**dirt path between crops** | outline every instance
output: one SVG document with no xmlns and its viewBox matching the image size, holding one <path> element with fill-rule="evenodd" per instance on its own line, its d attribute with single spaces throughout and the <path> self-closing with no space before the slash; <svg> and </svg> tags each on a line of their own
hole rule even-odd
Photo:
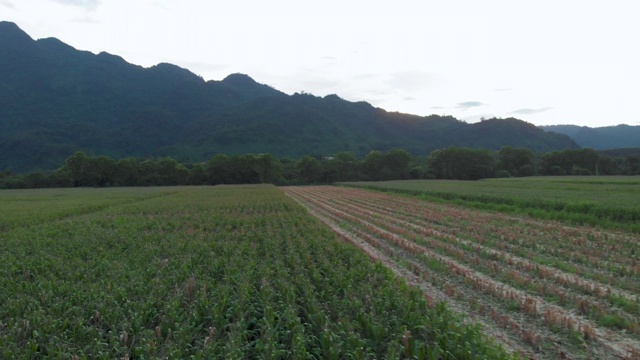
<svg viewBox="0 0 640 360">
<path fill-rule="evenodd" d="M 448 308 L 455 312 L 462 314 L 466 314 L 466 308 L 452 301 L 441 291 L 423 280 L 411 272 L 396 264 L 396 262 L 357 236 L 348 232 L 337 226 L 334 222 L 323 216 L 308 206 L 305 202 L 294 196 L 291 197 L 304 207 L 315 217 L 331 228 L 342 240 L 353 244 L 365 252 L 370 258 L 383 264 L 393 272 L 397 276 L 404 278 L 409 285 L 419 288 L 432 306 L 437 303 L 445 301 Z M 481 322 L 484 332 L 494 338 L 508 351 L 512 353 L 517 352 L 533 359 L 537 357 L 527 348 L 520 346 L 517 341 L 511 338 L 508 334 L 489 323 Z M 471 320 L 465 317 L 468 323 L 478 322 L 478 319 Z"/>
<path fill-rule="evenodd" d="M 355 245 L 366 253 L 370 258 L 383 264 L 391 270 L 394 274 L 403 278 L 412 286 L 419 288 L 432 306 L 440 302 L 447 302 L 447 307 L 453 311 L 460 314 L 467 314 L 467 308 L 452 300 L 441 291 L 423 280 L 415 274 L 396 264 L 396 262 L 359 237 L 346 231 L 326 217 L 321 215 L 300 198 L 288 192 L 285 192 L 297 202 L 308 210 L 310 214 L 317 218 L 328 226 L 343 240 Z M 464 317 L 467 323 L 474 323 L 480 322 L 485 333 L 494 338 L 508 351 L 512 353 L 517 352 L 532 359 L 537 358 L 530 349 L 522 346 L 506 332 L 494 326 L 493 324 L 484 322 L 478 319 L 471 319 Z"/>
<path fill-rule="evenodd" d="M 501 328 L 494 322 L 484 321 L 482 317 L 476 317 L 469 319 L 470 310 L 467 305 L 457 302 L 452 296 L 435 287 L 427 280 L 401 265 L 392 256 L 392 252 L 401 253 L 396 250 L 391 250 L 386 243 L 388 237 L 394 237 L 397 242 L 404 242 L 414 250 L 421 252 L 427 252 L 432 256 L 462 269 L 477 281 L 495 283 L 492 279 L 460 264 L 451 259 L 433 253 L 428 249 L 412 244 L 407 240 L 386 231 L 362 219 L 357 219 L 366 227 L 380 233 L 386 233 L 383 238 L 378 239 L 354 229 L 348 231 L 338 225 L 340 222 L 334 216 L 340 212 L 344 216 L 354 216 L 342 212 L 329 204 L 320 202 L 317 195 L 313 198 L 309 188 L 284 188 L 285 193 L 308 210 L 311 214 L 326 224 L 344 240 L 353 244 L 361 249 L 373 259 L 380 262 L 389 268 L 398 276 L 402 276 L 411 285 L 420 288 L 431 305 L 445 300 L 449 308 L 455 312 L 462 314 L 468 322 L 478 322 L 482 324 L 485 332 L 503 345 L 508 351 L 517 352 L 528 358 L 572 358 L 567 355 L 567 350 L 560 339 L 545 328 L 534 324 L 526 324 L 529 332 L 533 330 L 539 341 L 556 343 L 551 347 L 556 349 L 556 354 L 541 353 L 539 347 L 535 345 L 535 341 L 529 344 L 521 338 L 524 331 L 520 330 L 520 336 L 515 336 L 505 325 Z M 635 358 L 635 350 L 628 350 L 635 348 L 637 344 L 629 339 L 622 339 L 609 332 L 605 332 L 600 329 L 594 329 L 595 340 L 603 346 L 602 352 L 597 350 L 589 354 L 598 358 L 608 358 L 631 359 Z M 542 299 L 537 298 L 533 306 L 539 307 L 539 315 L 551 308 L 554 313 L 559 313 L 577 323 L 579 329 L 585 320 L 571 314 L 560 308 L 547 303 Z M 464 292 L 467 297 L 474 297 L 473 290 L 460 286 L 459 292 Z M 509 289 L 520 297 L 526 296 L 516 289 Z M 514 320 L 510 317 L 509 321 L 513 324 Z M 496 282 L 497 286 L 505 286 Z M 526 321 L 522 317 L 519 321 Z M 407 256 L 406 261 L 411 262 Z"/>
<path fill-rule="evenodd" d="M 626 299 L 630 301 L 636 301 L 637 294 L 605 284 L 584 278 L 575 274 L 564 272 L 550 266 L 537 264 L 525 258 L 503 250 L 497 250 L 482 244 L 462 239 L 452 234 L 444 234 L 442 230 L 433 229 L 425 222 L 414 219 L 414 223 L 404 220 L 399 217 L 394 217 L 393 212 L 380 207 L 365 203 L 350 203 L 343 199 L 336 199 L 333 201 L 349 208 L 354 212 L 350 214 L 363 214 L 365 217 L 373 215 L 387 223 L 395 227 L 400 226 L 410 231 L 429 237 L 434 235 L 447 238 L 454 241 L 459 246 L 471 247 L 477 252 L 483 252 L 497 257 L 503 260 L 512 267 L 522 270 L 529 271 L 535 270 L 544 273 L 546 280 L 554 281 L 560 284 L 570 283 L 595 297 L 601 297 L 605 295 L 615 295 Z"/>
</svg>

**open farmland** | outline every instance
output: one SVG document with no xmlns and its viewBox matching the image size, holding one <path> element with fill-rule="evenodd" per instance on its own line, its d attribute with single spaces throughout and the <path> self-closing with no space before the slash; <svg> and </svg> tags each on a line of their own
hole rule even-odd
<svg viewBox="0 0 640 360">
<path fill-rule="evenodd" d="M 566 221 L 579 224 L 588 224 L 611 228 L 621 228 L 640 233 L 640 177 L 618 176 L 566 176 L 550 177 L 535 177 L 492 179 L 477 181 L 431 180 L 410 180 L 371 182 L 360 182 L 342 183 L 347 186 L 400 193 L 437 201 L 448 201 L 471 207 L 533 216 L 546 219 Z"/>
<path fill-rule="evenodd" d="M 485 325 L 485 331 L 526 356 L 545 359 L 569 358 L 576 359 L 640 359 L 640 243 L 637 234 L 566 225 L 560 223 L 514 216 L 352 188 L 318 186 L 314 187 L 288 187 L 285 191 L 346 239 L 408 280 L 434 302 L 445 301 L 450 308 Z"/>
<path fill-rule="evenodd" d="M 111 207 L 177 193 L 180 188 L 169 187 L 144 188 L 88 188 L 66 189 L 55 188 L 51 189 L 15 190 L 1 190 L 0 195 L 0 231 L 22 226 L 29 226 L 40 223 L 53 221 L 97 211 Z"/>
<path fill-rule="evenodd" d="M 61 189 L 0 192 L 0 279 L 0 358 L 140 359 L 145 358 L 243 359 L 264 358 L 319 359 L 367 358 L 476 359 L 506 359 L 510 356 L 492 344 L 475 326 L 468 326 L 441 305 L 430 304 L 421 292 L 350 244 L 342 241 L 335 233 L 276 187 L 266 185 L 127 189 Z"/>
</svg>

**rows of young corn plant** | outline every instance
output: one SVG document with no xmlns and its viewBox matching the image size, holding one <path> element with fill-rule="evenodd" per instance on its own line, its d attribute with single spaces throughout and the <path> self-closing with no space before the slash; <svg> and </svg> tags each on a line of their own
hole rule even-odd
<svg viewBox="0 0 640 360">
<path fill-rule="evenodd" d="M 140 359 L 145 358 L 245 359 L 260 358 L 322 359 L 367 358 L 470 359 L 503 359 L 511 356 L 487 339 L 477 326 L 469 325 L 442 305 L 429 306 L 424 294 L 348 243 L 341 241 L 335 233 L 274 186 L 218 186 L 214 187 L 178 188 L 161 196 L 145 196 L 125 202 L 112 202 L 100 208 L 85 206 L 83 211 L 64 210 L 64 216 L 38 216 L 33 222 L 21 221 L 0 232 L 0 358 Z M 55 198 L 50 199 L 51 211 L 56 213 Z"/>
<path fill-rule="evenodd" d="M 586 224 L 613 229 L 621 228 L 636 234 L 640 233 L 640 206 L 637 195 L 640 188 L 640 182 L 637 177 L 601 176 L 597 177 L 587 176 L 583 177 L 573 176 L 533 177 L 489 179 L 477 182 L 442 180 L 404 180 L 373 182 L 356 182 L 342 183 L 346 186 L 370 189 L 378 191 L 398 193 L 439 202 L 451 202 L 473 208 L 531 216 L 542 219 L 557 220 L 574 224 Z"/>
<path fill-rule="evenodd" d="M 431 289 L 444 294 L 450 306 L 483 322 L 498 339 L 520 339 L 522 355 L 539 358 L 555 358 L 566 355 L 575 358 L 640 358 L 640 293 L 639 289 L 640 259 L 635 252 L 639 244 L 638 236 L 583 227 L 568 227 L 561 224 L 520 218 L 355 189 L 332 187 L 292 187 L 284 189 L 288 194 L 309 208 L 311 212 L 358 244 L 377 249 L 377 258 L 388 265 L 410 271 Z"/>
</svg>

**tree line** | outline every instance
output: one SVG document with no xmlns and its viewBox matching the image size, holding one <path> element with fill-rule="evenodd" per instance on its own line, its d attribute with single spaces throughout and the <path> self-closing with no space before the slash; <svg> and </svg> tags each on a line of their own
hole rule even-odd
<svg viewBox="0 0 640 360">
<path fill-rule="evenodd" d="M 525 148 L 502 147 L 498 152 L 456 146 L 431 152 L 428 157 L 417 157 L 402 149 L 395 148 L 387 152 L 371 151 L 366 157 L 358 159 L 350 152 L 341 152 L 328 157 L 306 156 L 300 159 L 276 158 L 269 154 L 215 155 L 206 162 L 196 163 L 181 163 L 171 157 L 143 159 L 127 158 L 116 160 L 107 156 L 89 156 L 79 151 L 70 156 L 61 167 L 50 173 L 37 172 L 26 174 L 15 174 L 10 170 L 0 171 L 0 188 L 84 187 L 202 185 L 268 183 L 280 185 L 328 184 L 340 181 L 371 181 L 413 179 L 443 179 L 474 180 L 497 177 L 516 177 L 540 175 L 640 175 L 640 159 L 635 156 L 616 157 L 606 156 L 593 149 L 575 149 L 539 154 Z"/>
</svg>

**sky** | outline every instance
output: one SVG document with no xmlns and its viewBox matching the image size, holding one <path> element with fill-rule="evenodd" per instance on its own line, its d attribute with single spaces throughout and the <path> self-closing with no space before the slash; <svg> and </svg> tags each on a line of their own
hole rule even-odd
<svg viewBox="0 0 640 360">
<path fill-rule="evenodd" d="M 335 94 L 348 101 L 365 101 L 386 110 L 421 115 L 449 115 L 468 122 L 495 117 L 515 117 L 538 125 L 571 124 L 594 127 L 622 124 L 640 125 L 640 20 L 640 1 L 626 0 L 474 0 L 423 1 L 393 0 L 269 0 L 0 0 L 0 20 L 14 22 L 34 39 L 55 37 L 77 49 L 98 53 L 103 51 L 123 57 L 128 62 L 147 67 L 166 62 L 186 68 L 207 80 L 220 80 L 232 73 L 245 73 L 257 81 L 289 94 L 304 92 L 319 96 Z"/>
</svg>

